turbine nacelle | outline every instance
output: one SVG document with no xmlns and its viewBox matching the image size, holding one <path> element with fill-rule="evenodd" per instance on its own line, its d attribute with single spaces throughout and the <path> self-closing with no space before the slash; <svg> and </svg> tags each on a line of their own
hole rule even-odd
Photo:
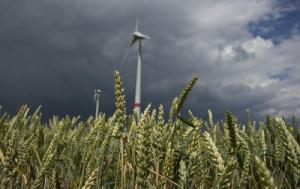
<svg viewBox="0 0 300 189">
<path fill-rule="evenodd" d="M 136 31 L 133 33 L 133 37 L 141 40 L 146 39 L 150 39 L 150 37 L 146 35 L 141 33 L 141 32 Z"/>
<path fill-rule="evenodd" d="M 141 32 L 136 31 L 132 34 L 133 36 L 133 38 L 131 43 L 130 46 L 134 45 L 136 41 L 137 42 L 139 40 L 150 39 L 150 37 L 146 35 L 141 33 Z"/>
<path fill-rule="evenodd" d="M 100 94 L 102 91 L 99 89 L 95 89 L 94 92 L 94 100 L 97 100 L 99 98 Z"/>
<path fill-rule="evenodd" d="M 95 89 L 94 92 L 96 94 L 100 94 L 102 91 L 99 89 Z"/>
</svg>

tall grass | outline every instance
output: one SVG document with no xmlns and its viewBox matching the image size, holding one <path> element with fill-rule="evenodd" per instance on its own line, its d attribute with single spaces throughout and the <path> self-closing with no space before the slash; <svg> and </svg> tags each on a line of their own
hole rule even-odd
<svg viewBox="0 0 300 189">
<path fill-rule="evenodd" d="M 62 188 L 66 189 L 71 188 L 119 188 L 124 189 L 161 188 L 165 189 L 178 188 L 182 189 L 199 188 L 293 188 L 299 187 L 300 165 L 300 130 L 295 121 L 290 123 L 280 117 L 274 118 L 267 116 L 266 122 L 257 125 L 251 119 L 250 112 L 247 128 L 244 130 L 232 113 L 227 111 L 224 122 L 214 122 L 212 111 L 208 110 L 208 121 L 195 117 L 191 111 L 186 119 L 179 114 L 189 94 L 198 78 L 194 77 L 187 87 L 179 97 L 174 99 L 169 112 L 161 105 L 158 110 L 148 106 L 139 119 L 134 115 L 127 115 L 125 106 L 126 100 L 120 74 L 116 71 L 115 78 L 116 112 L 110 118 L 101 113 L 96 120 L 91 117 L 84 121 L 80 121 L 78 117 L 73 118 L 67 117 L 62 118 L 52 117 L 47 124 L 41 124 L 41 114 L 39 109 L 30 115 L 28 106 L 22 106 L 17 114 L 12 117 L 5 113 L 0 116 L 0 188 L 9 189 L 22 188 L 20 189 L 41 188 L 45 189 Z"/>
</svg>

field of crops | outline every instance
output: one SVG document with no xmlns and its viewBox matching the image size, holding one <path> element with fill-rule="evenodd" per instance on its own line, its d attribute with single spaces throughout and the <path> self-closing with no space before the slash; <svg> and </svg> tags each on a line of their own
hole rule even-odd
<svg viewBox="0 0 300 189">
<path fill-rule="evenodd" d="M 0 122 L 0 188 L 6 189 L 27 188 L 38 189 L 36 188 L 50 189 L 61 188 L 65 189 L 82 188 L 112 188 L 129 189 L 160 188 L 164 189 L 177 188 L 185 189 L 196 188 L 295 188 L 299 187 L 300 165 L 300 130 L 295 121 L 288 122 L 283 118 L 274 118 L 267 116 L 265 123 L 256 123 L 252 121 L 250 113 L 247 126 L 240 125 L 235 117 L 228 111 L 224 122 L 214 122 L 212 113 L 208 110 L 208 121 L 196 117 L 189 111 L 189 117 L 181 117 L 180 112 L 189 93 L 198 78 L 193 79 L 179 97 L 174 99 L 170 109 L 166 112 L 162 105 L 156 110 L 148 106 L 144 111 L 139 120 L 136 115 L 127 115 L 125 105 L 125 100 L 120 74 L 116 71 L 115 79 L 116 113 L 110 118 L 101 113 L 97 119 L 90 118 L 83 122 L 76 118 L 60 118 L 54 117 L 46 124 L 41 124 L 41 114 L 38 110 L 31 114 L 26 106 L 21 107 L 17 115 L 11 117 L 5 113 L 1 113 Z"/>
</svg>

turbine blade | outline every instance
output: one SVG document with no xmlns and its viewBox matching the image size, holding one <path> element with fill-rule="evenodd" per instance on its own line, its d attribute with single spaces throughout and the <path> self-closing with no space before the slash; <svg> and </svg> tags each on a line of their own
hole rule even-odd
<svg viewBox="0 0 300 189">
<path fill-rule="evenodd" d="M 138 39 L 135 37 L 133 37 L 133 38 L 129 46 L 129 47 L 133 46 Z"/>
<path fill-rule="evenodd" d="M 94 94 L 93 97 L 91 95 L 89 98 L 93 104 L 93 105 L 96 104 L 96 96 Z"/>
<path fill-rule="evenodd" d="M 145 39 L 151 39 L 151 37 L 143 34 Z"/>
<path fill-rule="evenodd" d="M 135 31 L 136 32 L 137 32 L 139 27 L 139 13 L 140 15 L 139 11 L 140 12 L 138 7 L 136 22 Z"/>
<path fill-rule="evenodd" d="M 97 94 L 95 93 L 94 93 L 94 100 L 95 102 L 97 98 Z"/>
<path fill-rule="evenodd" d="M 122 67 L 125 62 L 130 51 L 131 46 L 129 46 L 126 50 L 126 51 L 123 57 L 122 58 L 120 65 L 120 69 Z"/>
</svg>

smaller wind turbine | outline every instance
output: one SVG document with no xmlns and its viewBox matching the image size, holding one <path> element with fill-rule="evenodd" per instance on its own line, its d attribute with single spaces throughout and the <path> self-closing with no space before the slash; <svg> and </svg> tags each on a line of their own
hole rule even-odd
<svg viewBox="0 0 300 189">
<path fill-rule="evenodd" d="M 95 118 L 96 119 L 98 117 L 99 113 L 99 105 L 100 93 L 103 92 L 99 89 L 95 89 L 94 92 L 94 99 L 96 102 Z"/>
</svg>

